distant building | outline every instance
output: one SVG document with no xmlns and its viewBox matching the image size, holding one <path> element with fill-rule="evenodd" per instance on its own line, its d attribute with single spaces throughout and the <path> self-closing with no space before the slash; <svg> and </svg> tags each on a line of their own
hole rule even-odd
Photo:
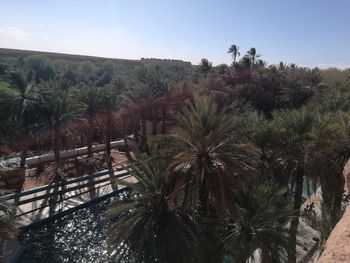
<svg viewBox="0 0 350 263">
<path fill-rule="evenodd" d="M 183 61 L 184 60 L 167 59 L 149 58 L 141 58 L 141 62 L 144 64 L 149 64 L 157 66 L 173 66 L 186 67 L 190 67 L 192 66 L 191 62 Z"/>
</svg>

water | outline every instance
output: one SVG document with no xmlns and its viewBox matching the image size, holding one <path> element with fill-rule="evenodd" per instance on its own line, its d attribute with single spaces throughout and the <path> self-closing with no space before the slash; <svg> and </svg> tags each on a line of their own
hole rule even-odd
<svg viewBox="0 0 350 263">
<path fill-rule="evenodd" d="M 105 219 L 106 212 L 112 199 L 108 199 L 87 208 L 81 209 L 71 214 L 65 216 L 57 220 L 48 222 L 39 226 L 30 229 L 25 231 L 21 234 L 20 239 L 25 248 L 24 253 L 18 263 L 88 263 L 111 262 L 106 242 L 107 231 L 111 223 Z"/>
</svg>

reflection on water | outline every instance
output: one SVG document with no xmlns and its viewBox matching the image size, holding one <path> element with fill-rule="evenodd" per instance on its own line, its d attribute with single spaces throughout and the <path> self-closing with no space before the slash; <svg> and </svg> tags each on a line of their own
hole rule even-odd
<svg viewBox="0 0 350 263">
<path fill-rule="evenodd" d="M 81 209 L 60 219 L 46 223 L 40 226 L 25 231 L 21 234 L 20 239 L 25 247 L 25 251 L 19 262 L 22 263 L 60 263 L 64 262 L 75 263 L 88 263 L 111 262 L 107 249 L 106 238 L 107 232 L 110 222 L 105 220 L 105 213 L 109 206 L 111 200 L 109 199 L 92 206 Z"/>
</svg>

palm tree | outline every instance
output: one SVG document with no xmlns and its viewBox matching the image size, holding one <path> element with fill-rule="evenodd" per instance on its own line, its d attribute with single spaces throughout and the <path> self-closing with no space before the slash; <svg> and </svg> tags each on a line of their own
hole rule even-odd
<svg viewBox="0 0 350 263">
<path fill-rule="evenodd" d="M 113 113 L 119 105 L 120 104 L 120 100 L 119 95 L 116 89 L 112 86 L 108 86 L 103 89 L 101 96 L 101 106 L 102 110 L 105 114 L 106 120 L 106 127 L 105 131 L 106 141 L 106 157 L 108 168 L 110 172 L 110 176 L 112 180 L 114 173 L 112 163 L 113 161 L 111 155 L 111 144 L 110 146 L 112 127 Z M 111 181 L 112 185 L 112 188 L 116 190 L 117 190 L 117 186 L 114 182 L 114 180 Z"/>
<path fill-rule="evenodd" d="M 350 143 L 348 133 L 349 122 L 347 117 L 340 113 L 336 114 L 334 113 L 324 116 L 318 114 L 305 107 L 299 110 L 286 111 L 275 114 L 276 121 L 282 130 L 283 136 L 283 149 L 280 153 L 281 159 L 286 174 L 292 182 L 292 190 L 294 193 L 294 209 L 299 212 L 302 200 L 304 181 L 310 179 L 316 183 L 319 182 L 323 193 L 323 206 L 331 212 L 334 216 L 338 215 L 341 208 L 343 191 L 345 182 L 342 173 L 343 168 L 350 155 Z M 291 239 L 294 243 L 288 257 L 289 262 L 295 262 L 296 235 L 299 223 L 299 219 L 296 217 L 291 221 L 290 228 L 290 233 Z"/>
<path fill-rule="evenodd" d="M 238 57 L 240 56 L 239 47 L 239 46 L 234 44 L 230 46 L 228 50 L 229 51 L 227 52 L 232 54 L 233 62 L 234 66 L 236 63 L 237 56 Z"/>
<path fill-rule="evenodd" d="M 87 146 L 88 158 L 87 169 L 89 174 L 91 174 L 95 171 L 94 164 L 92 148 L 92 144 L 94 131 L 94 126 L 95 118 L 97 113 L 100 108 L 100 94 L 99 89 L 95 85 L 90 83 L 89 85 L 81 85 L 76 87 L 72 90 L 70 94 L 71 98 L 71 103 L 73 110 L 76 114 L 88 117 L 87 118 L 88 125 L 87 138 Z M 90 187 L 89 185 L 90 198 L 95 200 L 96 192 L 94 186 L 94 179 L 89 179 Z"/>
<path fill-rule="evenodd" d="M 311 70 L 308 70 L 308 80 L 310 84 L 311 90 L 313 90 L 318 87 L 320 87 L 320 86 L 324 79 L 324 76 L 320 70 L 317 67 Z"/>
<path fill-rule="evenodd" d="M 140 122 L 142 138 L 146 142 L 147 134 L 146 119 L 153 118 L 153 133 L 154 135 L 159 118 L 159 111 L 161 111 L 163 125 L 162 129 L 164 132 L 165 128 L 166 108 L 161 105 L 161 107 L 157 107 L 157 103 L 154 99 L 166 96 L 170 92 L 171 88 L 167 80 L 163 78 L 159 73 L 151 68 L 142 68 L 134 71 L 134 76 L 128 88 L 121 96 L 123 103 L 134 110 L 134 114 L 133 118 L 135 123 L 134 134 L 138 143 L 138 127 Z"/>
<path fill-rule="evenodd" d="M 259 251 L 260 262 L 266 263 L 279 262 L 285 262 L 286 254 L 290 247 L 288 231 L 283 225 L 286 222 L 293 216 L 294 212 L 286 203 L 285 194 L 287 190 L 279 187 L 268 181 L 255 179 L 253 182 L 245 183 L 241 183 L 232 194 L 232 201 L 228 210 L 224 218 L 222 241 L 225 245 L 225 252 L 227 258 L 233 257 L 234 262 L 248 262 L 248 258 L 254 258 L 254 254 Z"/>
<path fill-rule="evenodd" d="M 155 95 L 153 90 L 149 89 L 147 85 L 140 83 L 136 83 L 135 85 L 129 86 L 125 93 L 121 95 L 122 100 L 124 105 L 126 105 L 134 109 L 133 114 L 135 116 L 128 116 L 133 119 L 134 131 L 135 138 L 138 143 L 138 127 L 140 121 L 141 123 L 141 133 L 144 138 L 147 133 L 146 120 L 145 115 L 147 112 L 143 110 L 144 103 L 146 103 L 154 99 Z"/>
<path fill-rule="evenodd" d="M 193 103 L 188 104 L 177 117 L 178 127 L 175 128 L 174 133 L 170 135 L 173 141 L 173 148 L 175 155 L 171 164 L 171 168 L 179 173 L 176 180 L 182 181 L 186 186 L 183 207 L 184 210 L 192 210 L 196 207 L 198 200 L 206 207 L 213 201 L 219 207 L 224 207 L 227 202 L 227 194 L 232 190 L 237 176 L 254 171 L 252 163 L 255 157 L 255 151 L 253 147 L 240 141 L 235 135 L 234 124 L 233 120 L 226 115 L 223 111 L 218 110 L 216 104 L 206 97 L 196 97 Z"/>
<path fill-rule="evenodd" d="M 71 103 L 72 107 L 76 114 L 86 116 L 88 122 L 87 141 L 88 157 L 91 163 L 93 155 L 92 148 L 92 144 L 94 129 L 94 122 L 95 116 L 100 108 L 100 97 L 99 88 L 93 84 L 90 83 L 89 85 L 80 85 L 76 87 L 72 90 L 70 95 L 71 97 Z"/>
<path fill-rule="evenodd" d="M 208 73 L 209 73 L 212 68 L 212 61 L 211 63 L 208 59 L 204 58 L 202 59 L 201 60 L 201 61 L 199 65 L 199 68 L 200 72 L 204 74 L 204 77 L 206 77 Z"/>
<path fill-rule="evenodd" d="M 247 52 L 247 55 L 249 59 L 250 57 L 251 63 L 252 66 L 256 64 L 258 58 L 261 57 L 261 56 L 262 55 L 257 53 L 255 48 L 254 47 L 250 48 Z"/>
<path fill-rule="evenodd" d="M 232 194 L 230 205 L 224 218 L 222 241 L 225 245 L 226 257 L 233 257 L 234 262 L 248 262 L 248 258 L 254 258 L 255 251 L 259 251 L 260 262 L 285 262 L 286 254 L 290 247 L 290 241 L 288 237 L 288 230 L 283 226 L 289 219 L 293 217 L 294 211 L 286 204 L 285 197 L 286 189 L 278 187 L 270 181 L 256 179 L 248 183 L 240 183 L 238 187 Z"/>
<path fill-rule="evenodd" d="M 250 113 L 244 116 L 245 121 L 243 123 L 242 127 L 241 136 L 246 136 L 253 145 L 258 149 L 259 157 L 259 170 L 264 179 L 265 178 L 273 181 L 282 187 L 288 187 L 288 177 L 283 174 L 281 170 L 280 154 L 283 149 L 283 131 L 281 127 L 277 124 L 275 120 L 268 120 L 262 116 L 260 116 L 256 113 Z"/>
<path fill-rule="evenodd" d="M 117 200 L 110 209 L 107 217 L 114 222 L 109 231 L 108 243 L 113 251 L 114 259 L 118 262 L 123 262 L 126 258 L 136 262 L 172 262 L 176 263 L 195 262 L 208 262 L 205 256 L 204 244 L 201 239 L 201 231 L 191 218 L 184 214 L 179 213 L 176 202 L 172 202 L 169 197 L 171 190 L 171 175 L 162 160 L 149 161 L 139 159 L 140 167 L 134 166 L 129 169 L 138 182 L 134 184 L 130 184 L 120 181 L 120 184 L 127 185 L 132 188 L 133 198 L 121 200 Z"/>
<path fill-rule="evenodd" d="M 9 119 L 21 130 L 24 135 L 28 137 L 35 123 L 37 123 L 40 115 L 40 105 L 41 95 L 36 84 L 27 72 L 22 70 L 7 72 L 1 79 L 8 83 L 8 88 L 0 94 L 0 111 L 3 119 Z M 23 142 L 23 144 L 20 164 L 20 168 L 24 168 L 28 149 L 30 143 L 28 139 Z"/>
<path fill-rule="evenodd" d="M 296 262 L 296 239 L 299 222 L 299 218 L 300 208 L 302 204 L 303 185 L 306 174 L 307 161 L 308 151 L 308 146 L 311 140 L 311 134 L 314 122 L 312 114 L 305 109 L 300 109 L 302 110 L 284 111 L 274 116 L 282 129 L 283 129 L 283 143 L 284 149 L 281 153 L 282 161 L 284 164 L 287 175 L 294 183 L 294 189 L 292 189 L 294 197 L 294 202 L 293 207 L 297 212 L 297 217 L 292 219 L 290 226 L 291 249 L 288 254 L 288 262 Z"/>
<path fill-rule="evenodd" d="M 325 209 L 331 211 L 333 215 L 337 215 L 341 209 L 345 182 L 343 174 L 343 169 L 350 155 L 350 142 L 348 134 L 349 122 L 349 117 L 341 113 L 334 113 L 321 116 L 315 115 L 319 118 L 316 119 L 314 127 L 311 134 L 312 140 L 309 146 L 309 151 L 313 153 L 307 156 L 308 158 L 306 163 L 309 164 L 307 171 L 309 175 L 320 183 L 322 191 L 323 206 L 325 206 Z"/>
<path fill-rule="evenodd" d="M 61 136 L 62 124 L 69 120 L 71 116 L 69 110 L 68 91 L 62 88 L 66 85 L 62 81 L 56 80 L 52 80 L 42 85 L 43 95 L 43 114 L 46 119 L 51 127 L 54 126 L 54 137 L 53 148 L 55 159 L 55 165 L 56 163 L 55 171 L 55 175 L 57 179 L 61 178 L 60 164 Z"/>
</svg>

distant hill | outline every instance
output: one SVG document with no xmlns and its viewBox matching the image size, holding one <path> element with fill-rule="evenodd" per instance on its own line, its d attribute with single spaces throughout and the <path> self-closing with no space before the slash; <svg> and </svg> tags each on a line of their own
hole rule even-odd
<svg viewBox="0 0 350 263">
<path fill-rule="evenodd" d="M 175 66 L 190 67 L 192 63 L 179 60 L 162 59 L 150 58 L 143 58 L 140 60 L 123 59 L 100 57 L 83 55 L 79 55 L 59 53 L 36 51 L 25 50 L 11 49 L 0 48 L 0 60 L 18 58 L 24 58 L 33 55 L 43 55 L 48 57 L 52 59 L 63 59 L 69 61 L 75 62 L 90 61 L 95 63 L 100 64 L 106 61 L 110 61 L 116 64 L 132 67 L 148 64 L 163 66 Z"/>
</svg>

